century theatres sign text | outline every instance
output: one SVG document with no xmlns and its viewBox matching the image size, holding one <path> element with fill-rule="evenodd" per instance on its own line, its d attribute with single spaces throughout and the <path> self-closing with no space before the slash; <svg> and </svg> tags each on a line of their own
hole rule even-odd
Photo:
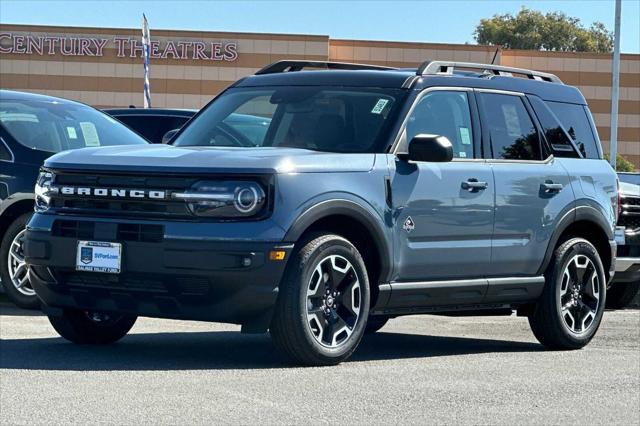
<svg viewBox="0 0 640 426">
<path fill-rule="evenodd" d="M 87 56 L 99 57 L 104 56 L 104 48 L 115 48 L 116 56 L 121 58 L 128 57 L 133 58 L 142 57 L 143 48 L 141 40 L 128 37 L 98 38 L 51 35 L 31 35 L 8 33 L 0 33 L 0 53 L 9 54 L 42 55 Z M 150 41 L 150 57 L 157 59 L 200 60 L 209 61 L 234 61 L 238 59 L 237 43 L 220 41 L 208 42 L 188 40 L 182 40 L 176 41 L 171 40 L 167 41 Z"/>
</svg>

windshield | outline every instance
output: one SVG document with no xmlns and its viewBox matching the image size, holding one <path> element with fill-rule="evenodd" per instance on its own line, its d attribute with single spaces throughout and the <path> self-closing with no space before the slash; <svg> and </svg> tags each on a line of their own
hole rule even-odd
<svg viewBox="0 0 640 426">
<path fill-rule="evenodd" d="M 71 149 L 106 146 L 147 144 L 145 140 L 112 117 L 86 106 L 80 104 L 60 103 L 45 101 L 33 101 L 6 99 L 0 99 L 0 123 L 15 140 L 26 147 L 37 150 L 54 153 Z"/>
<path fill-rule="evenodd" d="M 330 152 L 356 153 L 367 152 L 382 152 L 386 146 L 385 135 L 405 91 L 395 89 L 292 86 L 294 87 L 279 87 L 232 89 L 224 93 L 188 124 L 172 144 L 178 146 L 246 147 L 291 147 Z"/>
</svg>

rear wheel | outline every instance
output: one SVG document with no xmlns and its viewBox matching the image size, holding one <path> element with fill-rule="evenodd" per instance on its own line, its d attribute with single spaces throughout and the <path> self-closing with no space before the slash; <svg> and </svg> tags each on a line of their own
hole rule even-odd
<svg viewBox="0 0 640 426">
<path fill-rule="evenodd" d="M 594 336 L 601 322 L 606 302 L 606 280 L 603 266 L 597 251 L 591 243 L 581 238 L 574 238 L 562 244 L 556 249 L 553 261 L 546 274 L 546 284 L 542 295 L 529 319 L 533 333 L 542 344 L 553 349 L 578 349 L 584 347 Z"/>
<path fill-rule="evenodd" d="M 57 332 L 64 338 L 74 343 L 81 344 L 109 344 L 118 341 L 128 333 L 136 322 L 137 317 L 124 315 L 67 309 L 65 309 L 62 316 L 50 316 L 49 321 Z"/>
<path fill-rule="evenodd" d="M 367 274 L 363 259 L 357 249 L 348 240 L 336 235 L 327 234 L 311 238 L 290 261 L 281 286 L 275 313 L 270 329 L 271 335 L 277 347 L 297 363 L 308 365 L 334 365 L 346 360 L 356 349 L 364 333 L 368 316 L 370 295 Z"/>
<path fill-rule="evenodd" d="M 627 283 L 614 283 L 607 291 L 606 307 L 610 309 L 622 309 L 629 305 L 640 290 L 640 282 L 629 282 Z"/>
<path fill-rule="evenodd" d="M 10 301 L 22 308 L 29 309 L 33 309 L 39 307 L 39 300 L 29 281 L 27 264 L 25 263 L 24 252 L 24 242 L 26 231 L 26 226 L 33 213 L 27 213 L 20 216 L 11 223 L 8 228 L 0 243 L 0 278 L 5 292 Z"/>
</svg>

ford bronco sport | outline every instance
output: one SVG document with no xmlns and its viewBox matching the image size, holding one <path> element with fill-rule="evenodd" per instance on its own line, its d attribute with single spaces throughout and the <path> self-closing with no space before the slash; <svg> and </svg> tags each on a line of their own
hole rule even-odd
<svg viewBox="0 0 640 426">
<path fill-rule="evenodd" d="M 617 176 L 604 158 L 586 102 L 578 90 L 563 84 L 556 76 L 527 70 L 471 63 L 427 62 L 413 70 L 343 63 L 282 61 L 236 82 L 196 115 L 177 135 L 172 146 L 93 148 L 62 153 L 48 159 L 37 182 L 37 211 L 27 228 L 26 251 L 32 282 L 54 327 L 64 338 L 77 343 L 111 343 L 125 336 L 139 316 L 241 323 L 243 332 L 269 332 L 278 347 L 298 364 L 325 365 L 340 363 L 353 353 L 365 333 L 380 329 L 388 318 L 411 314 L 447 314 L 512 313 L 527 316 L 536 339 L 549 348 L 578 349 L 589 343 L 602 321 L 607 285 L 615 270 L 617 194 Z M 268 118 L 268 127 L 259 135 L 228 119 L 233 113 Z"/>
</svg>

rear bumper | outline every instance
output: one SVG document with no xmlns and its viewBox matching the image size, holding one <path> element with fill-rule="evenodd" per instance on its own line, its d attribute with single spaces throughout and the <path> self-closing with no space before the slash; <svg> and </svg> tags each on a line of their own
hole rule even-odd
<svg viewBox="0 0 640 426">
<path fill-rule="evenodd" d="M 277 298 L 278 287 L 293 245 L 284 246 L 276 242 L 217 241 L 193 239 L 165 239 L 161 242 L 150 243 L 129 241 L 117 241 L 122 243 L 122 270 L 120 275 L 75 271 L 77 238 L 59 237 L 45 230 L 29 229 L 26 234 L 25 257 L 30 266 L 31 283 L 46 307 L 120 312 L 141 316 L 236 323 L 251 328 L 266 329 Z M 269 252 L 275 248 L 286 251 L 285 261 L 269 261 Z"/>
</svg>

